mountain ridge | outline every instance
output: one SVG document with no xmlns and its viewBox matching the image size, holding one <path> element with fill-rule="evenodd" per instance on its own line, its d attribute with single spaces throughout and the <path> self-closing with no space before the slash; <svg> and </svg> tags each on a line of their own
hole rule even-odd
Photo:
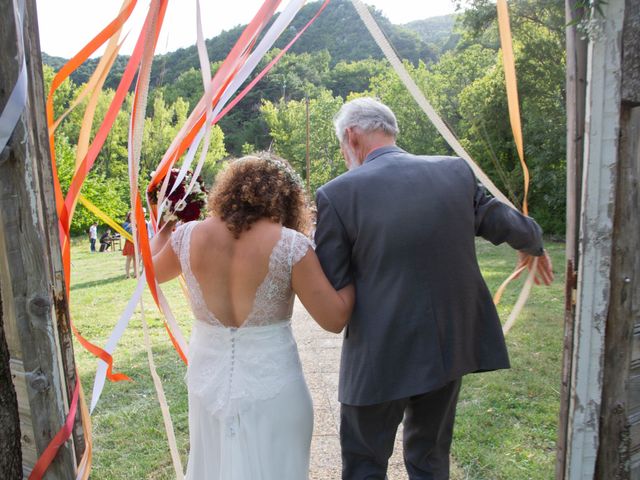
<svg viewBox="0 0 640 480">
<path fill-rule="evenodd" d="M 336 0 L 327 6 L 325 10 L 291 48 L 292 53 L 328 51 L 332 66 L 341 61 L 355 61 L 371 58 L 380 60 L 383 56 L 350 2 L 346 0 Z M 448 20 L 452 15 L 413 21 L 403 25 L 392 24 L 379 10 L 369 7 L 381 28 L 401 57 L 416 65 L 420 61 L 427 63 L 436 62 L 440 50 L 451 33 L 453 22 Z M 193 45 L 155 56 L 151 76 L 151 87 L 175 81 L 181 73 L 192 68 L 199 68 L 197 46 Z M 246 25 L 238 25 L 205 41 L 210 60 L 213 64 L 224 59 Z M 322 2 L 316 1 L 304 6 L 275 44 L 274 48 L 283 48 L 316 13 Z M 105 88 L 116 88 L 129 59 L 129 55 L 119 55 L 105 83 Z M 94 70 L 100 58 L 91 58 L 72 73 L 71 78 L 76 84 L 86 83 Z M 42 52 L 43 62 L 58 71 L 68 60 Z M 429 33 L 435 26 L 437 31 L 435 36 Z"/>
</svg>

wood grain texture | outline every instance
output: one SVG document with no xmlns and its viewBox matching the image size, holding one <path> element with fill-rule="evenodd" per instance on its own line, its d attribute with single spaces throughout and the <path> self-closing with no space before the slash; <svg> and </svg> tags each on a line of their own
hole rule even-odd
<svg viewBox="0 0 640 480">
<path fill-rule="evenodd" d="M 640 108 L 623 108 L 621 119 L 618 179 L 613 237 L 610 306 L 607 316 L 599 451 L 597 462 L 596 478 L 612 480 L 633 478 L 631 474 L 632 456 L 634 462 L 640 461 L 640 367 L 634 359 L 634 346 L 640 321 L 640 255 L 637 248 L 640 243 L 640 196 L 637 189 L 640 179 Z"/>
<path fill-rule="evenodd" d="M 55 300 L 52 290 L 52 263 L 49 251 L 48 224 L 53 198 L 44 187 L 44 171 L 51 168 L 49 158 L 38 144 L 44 120 L 44 108 L 41 65 L 35 19 L 35 1 L 28 0 L 25 15 L 25 52 L 22 52 L 17 36 L 13 0 L 0 0 L 1 21 L 0 39 L 0 107 L 4 106 L 18 75 L 18 56 L 26 53 L 29 83 L 28 104 L 8 144 L 9 148 L 0 154 L 0 277 L 3 306 L 3 324 L 12 334 L 8 347 L 12 357 L 11 365 L 19 400 L 20 425 L 25 428 L 22 433 L 23 468 L 26 475 L 64 422 L 68 408 L 67 381 L 61 368 L 58 327 L 54 310 Z M 74 478 L 75 462 L 74 442 L 70 441 L 61 447 L 45 478 Z M 38 53 L 32 59 L 33 49 L 38 49 Z"/>
</svg>

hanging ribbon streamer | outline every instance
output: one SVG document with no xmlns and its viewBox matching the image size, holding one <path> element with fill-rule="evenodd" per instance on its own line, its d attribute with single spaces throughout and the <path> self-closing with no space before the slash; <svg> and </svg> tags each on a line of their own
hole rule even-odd
<svg viewBox="0 0 640 480">
<path fill-rule="evenodd" d="M 17 125 L 26 106 L 27 100 L 27 78 L 26 63 L 23 58 L 22 64 L 18 78 L 7 103 L 0 116 L 0 153 L 4 150 L 11 136 Z"/>
<path fill-rule="evenodd" d="M 454 134 L 435 111 L 422 92 L 413 80 L 396 54 L 368 9 L 360 0 L 352 0 L 353 5 L 374 39 L 398 75 L 405 86 L 442 136 L 459 157 L 463 158 L 479 180 L 495 198 L 515 209 L 514 205 L 495 185 L 464 149 Z"/>
<path fill-rule="evenodd" d="M 415 83 L 398 57 L 368 9 L 360 0 L 352 0 L 353 5 L 374 39 L 398 75 L 405 86 L 439 132 L 458 156 L 465 160 L 476 176 L 493 196 L 510 207 L 516 209 L 506 196 L 501 192 L 464 149 L 454 134 L 435 111 L 422 92 Z M 521 292 L 519 299 L 509 317 L 514 322 L 527 300 L 535 274 L 535 269 L 532 268 Z M 506 287 L 506 283 L 498 289 L 500 296 Z M 518 126 L 520 125 L 518 112 Z M 528 183 L 528 171 L 526 177 Z M 513 274 L 509 278 L 517 276 Z M 533 264 L 537 266 L 537 261 Z"/>
<path fill-rule="evenodd" d="M 528 215 L 528 194 L 530 179 L 529 171 L 524 156 L 523 138 L 516 77 L 515 62 L 508 10 L 506 0 L 497 0 L 497 13 L 501 44 L 510 122 L 518 155 L 523 173 L 524 191 L 522 208 L 523 214 Z M 529 274 L 508 319 L 503 328 L 505 334 L 511 329 L 527 300 L 533 284 L 536 272 L 538 261 L 537 257 L 529 267 Z M 516 278 L 526 269 L 528 265 L 523 265 L 516 268 L 512 274 L 503 282 L 494 296 L 494 304 L 498 304 L 503 293 L 512 280 Z"/>
<path fill-rule="evenodd" d="M 65 276 L 66 295 L 69 299 L 70 275 L 70 255 L 65 259 L 65 242 L 67 252 L 69 252 L 70 240 L 69 234 L 70 220 L 66 225 L 62 220 L 64 214 L 69 213 L 65 208 L 56 168 L 54 138 L 53 97 L 56 90 L 65 79 L 100 45 L 113 33 L 113 29 L 118 30 L 131 12 L 136 1 L 129 1 L 130 9 L 123 9 L 118 17 L 97 36 L 78 54 L 63 67 L 54 78 L 47 101 L 47 121 L 49 129 L 50 148 L 52 160 L 52 167 L 56 205 L 60 222 L 60 237 L 63 256 L 63 265 Z M 78 402 L 81 395 L 81 385 L 78 375 L 68 415 L 64 424 L 38 459 L 29 479 L 40 480 L 60 448 L 72 434 Z M 112 358 L 108 353 L 84 339 L 69 318 L 71 328 L 79 342 L 89 351 L 104 361 L 108 366 L 106 374 L 111 381 L 129 380 L 128 376 L 121 374 L 113 374 L 112 369 Z M 78 478 L 87 479 L 90 471 L 92 450 L 89 442 L 79 465 Z M 83 427 L 87 433 L 87 424 L 83 421 Z M 89 423 L 89 435 L 84 435 L 91 440 Z M 83 418 L 89 417 L 83 413 Z M 18 31 L 22 31 L 21 24 Z M 82 409 L 86 410 L 84 403 Z"/>
<path fill-rule="evenodd" d="M 67 298 L 69 298 L 70 280 L 70 228 L 72 211 L 78 198 L 74 196 L 70 203 L 70 208 L 65 205 L 57 173 L 55 154 L 54 133 L 56 122 L 54 118 L 53 103 L 54 94 L 57 89 L 76 68 L 80 65 L 100 46 L 109 38 L 118 33 L 135 6 L 137 0 L 129 0 L 124 3 L 119 15 L 66 64 L 61 69 L 55 76 L 52 82 L 47 100 L 46 108 L 54 186 L 54 190 L 58 215 L 61 246 Z M 96 356 L 109 364 L 107 375 L 111 381 L 119 381 L 129 379 L 126 375 L 112 373 L 112 359 L 109 354 L 82 337 L 70 318 L 70 325 L 74 334 L 83 347 Z M 78 177 L 78 171 L 83 164 L 81 163 L 76 169 L 74 180 Z M 98 73 L 96 83 L 99 83 L 102 74 Z"/>
<path fill-rule="evenodd" d="M 527 300 L 534 282 L 535 272 L 537 268 L 538 259 L 537 257 L 533 259 L 529 275 L 528 276 L 516 302 L 508 318 L 503 327 L 503 333 L 506 335 L 514 324 L 521 311 L 526 303 Z"/>
<path fill-rule="evenodd" d="M 210 140 L 210 129 L 219 119 L 219 113 L 231 97 L 245 81 L 292 20 L 304 4 L 306 0 L 293 0 L 287 6 L 284 11 L 280 13 L 269 30 L 265 34 L 263 38 L 227 87 L 214 108 L 207 111 L 206 121 L 190 148 L 179 172 L 178 179 L 174 184 L 172 191 L 178 186 L 180 181 L 190 167 L 199 144 L 204 134 L 204 142 L 199 159 L 190 183 L 185 190 L 183 200 L 189 195 L 205 162 Z M 203 38 L 201 34 L 199 11 L 199 2 L 197 2 L 198 22 L 197 32 L 199 32 L 197 42 L 203 80 L 206 86 L 210 81 L 209 63 Z M 264 70 L 256 81 L 252 83 L 251 87 L 270 69 L 306 29 L 306 26 L 297 34 L 295 39 L 281 52 L 276 60 L 271 62 L 268 68 Z M 161 214 L 164 205 L 159 208 Z M 322 11 L 328 0 L 320 10 Z M 318 14 L 310 22 L 314 21 Z"/>
<path fill-rule="evenodd" d="M 79 202 L 88 210 L 92 213 L 99 219 L 119 233 L 122 237 L 131 242 L 133 242 L 133 238 L 130 233 L 123 229 L 120 225 L 81 194 L 78 197 Z"/>
<path fill-rule="evenodd" d="M 19 46 L 19 55 L 21 67 L 15 84 L 9 97 L 8 101 L 0 115 L 0 154 L 4 150 L 22 115 L 27 103 L 27 77 L 26 60 L 24 54 L 24 38 L 23 33 L 24 11 L 25 5 L 23 0 L 19 0 L 18 9 L 14 10 L 16 30 Z"/>
<path fill-rule="evenodd" d="M 527 203 L 529 184 L 530 183 L 529 172 L 524 156 L 523 139 L 519 103 L 513 46 L 507 3 L 506 0 L 497 0 L 497 11 L 504 71 L 510 122 L 518 154 L 523 172 L 524 184 L 524 191 L 522 211 L 526 215 L 528 215 L 528 203 Z"/>
<path fill-rule="evenodd" d="M 38 480 L 42 478 L 48 467 L 55 457 L 60 447 L 65 444 L 67 440 L 71 435 L 75 419 L 78 404 L 80 383 L 77 380 L 74 390 L 68 415 L 63 426 L 58 432 L 42 454 L 38 459 L 29 477 L 29 480 Z"/>
<path fill-rule="evenodd" d="M 80 386 L 79 389 L 81 414 L 84 438 L 85 446 L 85 451 L 82 459 L 78 466 L 76 480 L 88 480 L 90 474 L 92 462 L 93 441 L 92 436 L 92 424 L 90 414 L 86 404 L 83 389 L 79 379 L 80 378 L 78 373 L 76 370 L 76 377 Z"/>
<path fill-rule="evenodd" d="M 138 189 L 138 175 L 144 125 L 153 55 L 163 15 L 167 5 L 167 0 L 152 0 L 150 8 L 149 27 L 145 32 L 143 52 L 134 95 L 129 134 L 129 169 L 131 190 L 130 194 L 132 211 L 136 212 L 132 219 L 132 228 L 135 251 L 135 260 L 134 267 L 137 279 L 141 280 L 138 267 L 141 251 L 146 268 L 151 262 L 148 236 L 146 230 L 146 221 L 142 209 Z M 144 304 L 140 298 L 140 311 L 148 362 L 162 414 L 172 460 L 177 480 L 182 480 L 183 476 L 182 466 L 176 443 L 173 425 L 161 380 L 157 374 L 147 326 L 144 315 Z M 155 275 L 151 272 L 147 272 L 147 280 L 151 287 L 151 280 L 155 285 Z M 140 236 L 136 234 L 140 226 Z M 157 304 L 157 295 L 153 296 Z"/>
<path fill-rule="evenodd" d="M 127 305 L 115 327 L 112 331 L 104 349 L 107 353 L 112 354 L 116 347 L 120 339 L 130 322 L 136 307 L 140 300 L 145 286 L 144 278 L 140 278 L 134 293 L 130 299 Z M 98 360 L 96 375 L 94 381 L 93 390 L 90 407 L 90 413 L 92 413 L 101 395 L 104 386 L 108 364 L 102 360 Z"/>
<path fill-rule="evenodd" d="M 171 153 L 172 159 L 166 165 L 176 161 L 199 131 L 204 132 L 206 145 L 208 129 L 236 104 L 281 57 L 317 17 L 327 4 L 326 0 L 316 15 L 288 45 L 234 101 L 223 110 L 224 105 L 255 67 L 304 3 L 300 0 L 293 1 L 274 23 L 254 53 L 249 55 L 262 29 L 272 17 L 280 0 L 266 0 L 237 43 L 215 78 L 210 81 L 209 89 L 203 96 L 201 108 L 181 142 L 174 142 L 178 148 Z M 68 232 L 77 200 L 117 231 L 122 230 L 116 222 L 80 194 L 81 187 L 109 130 L 122 103 L 122 92 L 128 89 L 136 69 L 140 64 L 131 130 L 134 161 L 132 165 L 137 171 L 141 135 L 144 116 L 148 86 L 148 76 L 154 49 L 149 49 L 149 39 L 152 34 L 154 48 L 167 4 L 164 0 L 154 15 L 151 7 L 135 49 L 104 121 L 92 145 L 88 147 L 88 133 L 78 150 L 76 174 L 65 200 L 61 203 L 62 193 L 58 186 L 56 197 L 59 214 L 63 249 L 70 253 Z M 88 132 L 95 113 L 94 103 L 119 49 L 116 35 L 135 4 L 135 0 L 125 1 L 118 17 L 55 76 L 50 93 L 48 104 L 50 139 L 53 148 L 53 132 L 71 109 L 62 114 L 58 119 L 53 119 L 53 95 L 59 86 L 95 48 L 111 37 L 109 46 L 86 88 L 74 103 L 73 108 L 87 95 L 92 94 L 83 123 L 83 131 Z M 144 216 L 137 188 L 137 172 L 131 171 L 134 236 L 122 235 L 132 239 L 136 245 L 136 255 L 141 256 L 145 267 L 144 272 L 153 297 L 166 317 L 169 312 L 168 322 L 180 333 L 175 320 L 172 316 L 165 298 L 155 280 Z M 140 278 L 138 287 L 103 351 L 82 338 L 77 330 L 72 326 L 81 344 L 99 358 L 91 409 L 95 408 L 106 378 L 113 380 L 130 380 L 125 374 L 112 374 L 112 353 L 132 314 L 131 306 L 139 302 L 145 283 Z M 167 404 L 155 367 L 149 341 L 147 341 L 150 368 L 158 394 L 177 477 L 181 478 L 182 470 Z M 91 443 L 89 442 L 78 471 L 78 478 L 88 478 L 91 461 Z M 181 334 L 173 335 L 170 327 L 165 323 L 172 342 L 185 362 L 186 343 Z M 81 404 L 85 428 L 91 424 L 86 405 Z M 66 255 L 65 276 L 69 276 L 70 255 Z M 74 409 L 76 409 L 79 395 L 84 399 L 80 392 L 74 395 Z M 140 90 L 141 80 L 146 77 L 147 86 Z M 136 119 L 136 112 L 142 112 L 142 117 Z M 200 156 L 200 164 L 205 157 L 206 152 Z M 47 461 L 44 455 L 40 466 Z M 143 309 L 143 327 L 146 328 Z"/>
</svg>

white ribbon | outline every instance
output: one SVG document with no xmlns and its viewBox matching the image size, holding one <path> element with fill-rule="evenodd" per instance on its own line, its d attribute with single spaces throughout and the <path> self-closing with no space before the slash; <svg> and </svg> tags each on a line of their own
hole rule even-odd
<svg viewBox="0 0 640 480">
<path fill-rule="evenodd" d="M 190 183 L 187 187 L 182 201 L 188 196 L 195 185 L 198 176 L 204 164 L 210 143 L 210 131 L 213 120 L 254 70 L 260 61 L 290 23 L 307 0 L 292 0 L 277 18 L 241 68 L 226 88 L 213 110 L 207 107 L 207 119 L 194 139 L 183 161 L 175 183 L 158 208 L 158 218 L 160 218 L 166 206 L 166 199 L 181 183 L 191 166 L 200 143 L 204 137 L 204 144 Z M 199 0 L 196 0 L 197 12 L 197 27 L 198 37 L 197 42 L 203 80 L 206 89 L 211 80 L 209 62 L 203 37 L 202 38 Z"/>
<path fill-rule="evenodd" d="M 128 326 L 137 304 L 140 300 L 146 284 L 145 278 L 141 276 L 138 280 L 136 289 L 111 334 L 104 348 L 107 353 L 112 354 L 116 347 L 121 337 Z M 94 381 L 93 389 L 90 408 L 90 412 L 92 413 L 100 397 L 105 383 L 107 368 L 107 363 L 98 358 L 97 364 L 96 375 Z"/>
<path fill-rule="evenodd" d="M 509 200 L 495 185 L 464 149 L 454 134 L 435 111 L 422 92 L 413 80 L 396 54 L 366 6 L 359 0 L 352 0 L 353 5 L 372 36 L 410 93 L 431 121 L 438 131 L 456 153 L 460 157 L 466 162 L 480 181 L 495 198 L 515 209 L 514 205 Z"/>
<path fill-rule="evenodd" d="M 18 123 L 27 103 L 27 75 L 26 62 L 24 54 L 24 41 L 23 32 L 24 10 L 25 7 L 24 0 L 19 0 L 18 9 L 14 10 L 17 35 L 20 46 L 18 54 L 22 57 L 20 71 L 16 83 L 8 100 L 0 116 L 0 153 L 4 150 L 10 138 Z"/>
</svg>

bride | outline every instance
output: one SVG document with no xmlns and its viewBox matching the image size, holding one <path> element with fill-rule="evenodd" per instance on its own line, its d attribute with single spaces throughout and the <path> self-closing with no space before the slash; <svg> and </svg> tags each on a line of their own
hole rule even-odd
<svg viewBox="0 0 640 480">
<path fill-rule="evenodd" d="M 312 402 L 303 375 L 291 324 L 294 293 L 321 327 L 332 332 L 341 332 L 350 317 L 354 302 L 354 288 L 350 286 L 336 292 L 325 277 L 310 241 L 305 235 L 310 220 L 301 179 L 284 160 L 271 156 L 248 156 L 235 161 L 219 175 L 209 198 L 207 220 L 185 223 L 171 232 L 171 223 L 164 226 L 152 241 L 153 261 L 158 282 L 164 282 L 183 274 L 190 292 L 190 302 L 195 318 L 190 341 L 187 377 L 189 406 L 190 450 L 186 476 L 190 480 L 299 480 L 308 478 L 309 454 L 313 425 Z"/>
</svg>

